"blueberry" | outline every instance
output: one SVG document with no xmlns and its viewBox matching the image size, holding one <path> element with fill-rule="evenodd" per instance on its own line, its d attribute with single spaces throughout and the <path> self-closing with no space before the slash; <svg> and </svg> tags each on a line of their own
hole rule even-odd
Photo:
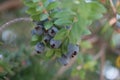
<svg viewBox="0 0 120 80">
<path fill-rule="evenodd" d="M 35 51 L 38 53 L 43 53 L 45 49 L 45 45 L 42 43 L 38 42 L 35 47 Z"/>
<path fill-rule="evenodd" d="M 59 30 L 55 27 L 52 27 L 52 28 L 48 30 L 48 34 L 53 37 L 55 36 L 55 35 L 58 31 Z"/>
<path fill-rule="evenodd" d="M 34 35 L 36 34 L 37 35 L 42 35 L 44 31 L 43 28 L 43 26 L 42 25 L 38 25 L 35 27 L 36 28 L 31 31 L 33 36 Z"/>
<path fill-rule="evenodd" d="M 66 55 L 62 55 L 62 57 L 58 59 L 58 62 L 63 65 L 65 66 L 69 63 L 69 59 Z"/>
<path fill-rule="evenodd" d="M 43 39 L 44 41 L 46 43 L 50 42 L 51 38 L 51 36 L 47 35 L 46 36 L 45 35 Z"/>
<path fill-rule="evenodd" d="M 68 48 L 67 56 L 71 58 L 72 57 L 76 56 L 79 52 L 79 46 L 78 45 L 70 44 L 69 43 Z"/>
<path fill-rule="evenodd" d="M 59 40 L 57 40 L 51 39 L 50 42 L 51 47 L 54 48 L 59 48 L 62 42 Z"/>
</svg>

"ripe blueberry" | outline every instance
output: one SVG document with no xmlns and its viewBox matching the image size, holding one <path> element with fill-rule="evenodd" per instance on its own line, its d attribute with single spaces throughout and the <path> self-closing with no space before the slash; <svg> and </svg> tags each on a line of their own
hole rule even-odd
<svg viewBox="0 0 120 80">
<path fill-rule="evenodd" d="M 35 27 L 36 28 L 32 30 L 32 34 L 35 35 L 33 34 L 42 35 L 44 31 L 43 29 L 43 26 L 42 25 L 38 25 Z"/>
<path fill-rule="evenodd" d="M 38 42 L 35 47 L 35 51 L 38 53 L 43 53 L 45 49 L 45 45 L 42 43 Z"/>
<path fill-rule="evenodd" d="M 57 40 L 51 39 L 50 42 L 51 47 L 54 48 L 59 48 L 62 42 L 59 40 Z"/>
<path fill-rule="evenodd" d="M 47 35 L 46 36 L 45 35 L 43 39 L 44 41 L 46 43 L 50 42 L 51 36 Z"/>
<path fill-rule="evenodd" d="M 69 44 L 68 47 L 68 51 L 67 56 L 71 58 L 72 57 L 76 56 L 78 54 L 79 50 L 79 46 L 73 44 Z"/>
<path fill-rule="evenodd" d="M 58 59 L 58 62 L 63 65 L 65 66 L 69 63 L 69 59 L 66 55 L 62 55 L 62 57 Z"/>
<path fill-rule="evenodd" d="M 52 28 L 48 30 L 48 34 L 53 37 L 55 36 L 55 35 L 58 31 L 59 30 L 55 27 L 52 27 Z"/>
</svg>

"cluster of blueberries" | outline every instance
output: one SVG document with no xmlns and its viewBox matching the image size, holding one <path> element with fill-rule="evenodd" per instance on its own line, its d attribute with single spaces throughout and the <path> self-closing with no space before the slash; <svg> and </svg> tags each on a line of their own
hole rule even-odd
<svg viewBox="0 0 120 80">
<path fill-rule="evenodd" d="M 42 40 L 35 45 L 35 50 L 37 53 L 41 53 L 40 54 L 45 52 L 46 46 L 45 44 L 48 44 L 51 49 L 56 49 L 60 48 L 61 44 L 62 46 L 62 41 L 60 40 L 55 40 L 54 37 L 55 36 L 58 31 L 59 33 L 59 29 L 55 26 L 53 26 L 49 29 L 47 31 L 44 27 L 44 22 L 41 22 L 38 24 L 37 25 L 32 31 L 32 35 L 37 35 L 41 37 L 42 35 Z M 63 65 L 67 65 L 69 63 L 70 59 L 77 55 L 79 52 L 79 46 L 78 45 L 70 44 L 72 43 L 68 44 L 67 51 L 67 53 L 66 54 L 62 54 L 61 58 L 58 59 L 59 62 Z"/>
<path fill-rule="evenodd" d="M 62 41 L 60 40 L 55 40 L 54 38 L 57 32 L 58 33 L 59 32 L 59 28 L 56 26 L 55 25 L 51 27 L 51 28 L 46 30 L 44 26 L 45 22 L 49 21 L 48 20 L 47 18 L 46 20 L 38 22 L 35 21 L 37 25 L 36 26 L 32 31 L 32 35 L 37 35 L 43 38 L 42 39 L 42 40 L 35 45 L 35 51 L 38 53 L 45 53 L 45 50 L 48 50 L 46 48 L 48 47 L 52 49 L 57 49 L 61 47 L 62 43 Z M 76 45 L 69 43 L 67 47 L 67 53 L 63 54 L 62 55 L 59 59 L 58 57 L 58 61 L 63 65 L 67 65 L 69 63 L 70 59 L 77 55 L 79 52 L 79 47 L 80 46 Z M 54 2 L 56 0 L 47 0 L 50 2 Z M 72 27 L 67 26 L 64 28 L 69 29 Z"/>
</svg>

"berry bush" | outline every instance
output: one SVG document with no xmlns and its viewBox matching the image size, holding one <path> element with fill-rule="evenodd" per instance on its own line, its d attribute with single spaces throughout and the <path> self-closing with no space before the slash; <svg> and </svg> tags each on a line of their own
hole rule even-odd
<svg viewBox="0 0 120 80">
<path fill-rule="evenodd" d="M 105 58 L 111 62 L 112 64 L 110 65 L 117 67 L 119 70 L 120 66 L 119 60 L 120 60 L 119 54 L 120 50 L 119 45 L 120 47 L 119 39 L 120 41 L 119 34 L 120 23 L 119 21 L 120 17 L 119 12 L 119 8 L 120 2 L 116 0 L 23 0 L 24 5 L 27 7 L 26 13 L 29 15 L 32 20 L 32 26 L 31 33 L 29 36 L 31 35 L 31 40 L 29 39 L 31 45 L 29 50 L 26 46 L 21 45 L 18 52 L 15 52 L 14 55 L 9 56 L 9 51 L 7 52 L 3 51 L 1 47 L 0 52 L 0 53 L 4 54 L 0 56 L 1 60 L 0 61 L 0 80 L 99 80 L 99 74 L 100 76 L 100 80 L 103 80 L 103 78 L 109 79 L 114 77 L 115 76 L 109 77 L 108 75 L 112 72 L 108 72 L 105 70 L 106 65 L 109 66 L 105 62 Z M 7 41 L 5 42 L 15 42 L 13 41 L 8 40 L 9 38 L 5 40 Z M 111 71 L 118 71 L 114 68 L 113 67 Z M 0 41 L 0 45 L 3 45 L 2 41 L 1 43 Z M 15 34 L 10 31 L 8 31 L 12 34 Z M 114 54 L 107 54 L 109 53 L 116 53 Z M 115 77 L 113 80 L 117 80 Z M 106 57 L 104 56 L 107 55 Z"/>
</svg>

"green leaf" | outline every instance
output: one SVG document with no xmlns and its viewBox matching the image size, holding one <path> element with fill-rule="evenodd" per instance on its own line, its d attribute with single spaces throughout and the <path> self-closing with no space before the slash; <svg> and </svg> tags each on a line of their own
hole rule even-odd
<svg viewBox="0 0 120 80">
<path fill-rule="evenodd" d="M 48 58 L 52 56 L 54 52 L 54 50 L 50 49 L 48 49 L 46 53 L 46 57 L 48 57 Z"/>
<path fill-rule="evenodd" d="M 40 16 L 40 20 L 43 20 L 48 19 L 49 15 L 50 14 L 41 14 Z"/>
<path fill-rule="evenodd" d="M 41 12 L 36 11 L 36 8 L 29 8 L 26 12 L 32 16 L 32 15 L 36 15 L 40 13 Z"/>
<path fill-rule="evenodd" d="M 52 2 L 47 6 L 47 10 L 51 10 L 57 8 L 59 6 L 59 2 L 57 1 L 53 2 Z"/>
<path fill-rule="evenodd" d="M 31 2 L 33 1 L 28 1 L 24 0 L 24 4 L 29 7 L 35 7 L 36 5 L 36 3 Z"/>
<path fill-rule="evenodd" d="M 57 40 L 63 40 L 68 34 L 68 30 L 64 29 L 62 29 L 55 35 L 54 39 Z"/>
<path fill-rule="evenodd" d="M 82 15 L 78 16 L 78 22 L 75 22 L 72 26 L 70 33 L 70 42 L 74 44 L 78 43 L 79 42 L 81 38 L 80 38 L 83 34 L 83 33 L 86 29 L 86 27 L 91 23 L 85 19 L 80 16 Z"/>
<path fill-rule="evenodd" d="M 37 6 L 36 9 L 37 12 L 38 10 L 41 14 L 43 10 L 43 7 L 41 6 Z"/>
<path fill-rule="evenodd" d="M 41 19 L 37 16 L 41 15 L 39 14 L 35 15 L 33 15 L 30 17 L 34 20 L 39 21 Z"/>
<path fill-rule="evenodd" d="M 55 25 L 62 26 L 68 25 L 72 24 L 72 21 L 70 19 L 64 18 L 59 18 L 61 19 L 57 19 L 54 23 Z"/>
<path fill-rule="evenodd" d="M 50 29 L 53 25 L 54 24 L 50 21 L 49 21 L 45 23 L 44 26 L 46 30 Z"/>
<path fill-rule="evenodd" d="M 32 41 L 38 41 L 39 40 L 39 36 L 35 35 L 32 36 Z"/>
<path fill-rule="evenodd" d="M 91 20 L 96 20 L 102 17 L 102 14 L 106 12 L 106 11 L 105 7 L 101 4 L 97 2 L 93 1 L 94 2 L 86 3 L 81 3 L 81 5 L 79 5 L 79 13 L 83 18 Z"/>
<path fill-rule="evenodd" d="M 74 16 L 72 15 L 77 15 L 75 13 L 69 10 L 63 10 L 65 11 L 61 11 L 55 14 L 54 17 L 55 18 L 66 18 L 64 17 L 70 18 Z"/>
</svg>

